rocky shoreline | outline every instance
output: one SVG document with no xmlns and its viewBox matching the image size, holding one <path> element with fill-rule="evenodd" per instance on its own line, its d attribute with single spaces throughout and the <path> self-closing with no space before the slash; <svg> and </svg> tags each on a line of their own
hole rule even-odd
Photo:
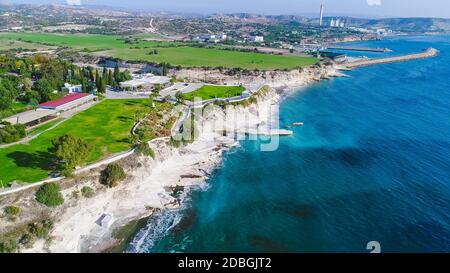
<svg viewBox="0 0 450 273">
<path fill-rule="evenodd" d="M 216 109 L 203 118 L 198 139 L 189 145 L 178 148 L 173 147 L 165 140 L 157 141 L 150 144 L 155 153 L 155 158 L 133 155 L 119 161 L 128 174 L 126 181 L 116 188 L 108 189 L 98 183 L 100 169 L 94 169 L 80 177 L 64 180 L 61 184 L 66 203 L 55 211 L 34 202 L 32 191 L 23 192 L 0 200 L 0 204 L 19 199 L 27 214 L 17 222 L 3 225 L 3 219 L 1 232 L 31 221 L 34 214 L 55 218 L 55 227 L 51 233 L 52 242 L 48 244 L 38 241 L 32 248 L 20 250 L 23 252 L 98 252 L 109 251 L 122 242 L 124 238 L 115 238 L 114 233 L 127 226 L 130 222 L 149 217 L 157 211 L 176 209 L 179 205 L 179 200 L 173 195 L 175 187 L 189 187 L 203 184 L 220 164 L 224 153 L 232 147 L 238 144 L 234 135 L 225 135 L 216 129 L 217 120 L 226 120 L 224 112 Z M 313 67 L 304 69 L 285 72 L 281 71 L 265 72 L 238 78 L 224 74 L 221 79 L 228 84 L 238 81 L 245 84 L 252 84 L 262 81 L 271 87 L 271 91 L 258 97 L 257 103 L 246 107 L 238 106 L 235 113 L 237 118 L 222 125 L 230 131 L 238 129 L 244 126 L 256 128 L 272 120 L 273 106 L 279 106 L 282 96 L 297 88 L 322 79 L 341 75 L 332 67 Z M 91 198 L 74 198 L 73 193 L 85 186 L 91 187 L 95 193 Z M 106 213 L 113 216 L 113 220 L 108 227 L 102 227 L 97 223 L 100 217 Z M 206 75 L 197 74 L 198 71 L 184 71 L 179 77 L 186 77 L 196 75 L 200 78 Z M 218 72 L 214 70 L 206 77 L 216 77 Z M 246 124 L 238 122 L 245 119 Z"/>
</svg>

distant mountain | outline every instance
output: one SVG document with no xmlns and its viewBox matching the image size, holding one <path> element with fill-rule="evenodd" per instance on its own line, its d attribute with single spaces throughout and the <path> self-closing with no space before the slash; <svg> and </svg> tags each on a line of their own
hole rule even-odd
<svg viewBox="0 0 450 273">
<path fill-rule="evenodd" d="M 420 33 L 429 32 L 450 32 L 450 19 L 436 18 L 397 18 L 375 19 L 369 19 L 349 18 L 352 25 L 357 25 L 363 27 L 371 27 L 384 28 L 391 29 L 395 31 L 408 32 L 416 32 Z"/>
<path fill-rule="evenodd" d="M 450 32 L 450 19 L 436 18 L 379 18 L 375 19 L 365 18 L 357 18 L 345 16 L 336 16 L 339 18 L 345 18 L 347 25 L 351 26 L 369 28 L 382 28 L 391 29 L 395 31 L 414 33 L 437 32 Z M 294 15 L 266 15 L 243 13 L 236 13 L 232 14 L 221 15 L 242 19 L 247 21 L 251 20 L 255 21 L 260 20 L 260 21 L 264 20 L 276 23 L 299 22 L 297 23 L 316 25 L 318 24 L 318 18 L 309 18 L 304 16 Z M 325 22 L 330 22 L 332 18 L 337 18 L 333 16 L 325 18 Z"/>
</svg>

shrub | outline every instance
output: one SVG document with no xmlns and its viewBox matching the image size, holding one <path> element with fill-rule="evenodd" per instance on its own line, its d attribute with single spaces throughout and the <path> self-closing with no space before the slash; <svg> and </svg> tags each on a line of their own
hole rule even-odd
<svg viewBox="0 0 450 273">
<path fill-rule="evenodd" d="M 13 253 L 17 251 L 17 241 L 15 240 L 8 240 L 0 242 L 0 253 Z"/>
<path fill-rule="evenodd" d="M 60 187 L 58 184 L 54 183 L 43 184 L 37 191 L 36 194 L 36 200 L 41 203 L 49 207 L 55 207 L 60 205 L 64 203 L 64 199 L 61 193 L 60 192 Z"/>
<path fill-rule="evenodd" d="M 126 178 L 126 175 L 123 169 L 120 165 L 116 163 L 111 163 L 113 164 L 110 164 L 102 171 L 100 179 L 101 179 L 101 183 L 110 187 L 115 187 L 122 181 Z"/>
<path fill-rule="evenodd" d="M 54 224 L 53 220 L 49 219 L 45 220 L 41 221 L 43 222 L 37 223 L 33 223 L 29 225 L 29 230 L 30 234 L 35 236 L 35 237 L 44 239 L 48 238 L 49 235 L 54 226 Z"/>
<path fill-rule="evenodd" d="M 87 186 L 84 186 L 81 190 L 82 196 L 86 198 L 89 198 L 93 197 L 94 193 L 93 189 Z"/>
<path fill-rule="evenodd" d="M 1 122 L 0 125 L 3 125 L 3 128 L 0 129 L 0 144 L 3 143 L 11 143 L 16 142 L 25 137 L 26 133 L 25 126 L 21 124 L 12 125 L 12 124 L 5 122 Z"/>
<path fill-rule="evenodd" d="M 141 143 L 136 146 L 135 152 L 140 155 L 151 156 L 149 157 L 155 158 L 155 152 L 149 147 L 148 143 L 144 143 L 146 142 L 142 143 Z"/>
<path fill-rule="evenodd" d="M 78 199 L 80 195 L 80 192 L 78 190 L 74 190 L 73 192 L 72 190 L 72 197 L 76 199 Z"/>
<path fill-rule="evenodd" d="M 20 212 L 20 208 L 15 206 L 7 206 L 4 211 L 6 211 L 4 212 L 10 216 L 17 216 Z"/>
</svg>

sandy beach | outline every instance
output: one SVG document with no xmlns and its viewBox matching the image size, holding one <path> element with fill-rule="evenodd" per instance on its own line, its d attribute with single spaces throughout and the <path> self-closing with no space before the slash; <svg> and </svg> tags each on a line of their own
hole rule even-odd
<svg viewBox="0 0 450 273">
<path fill-rule="evenodd" d="M 66 252 L 74 253 L 83 252 L 101 252 L 119 243 L 117 239 L 113 238 L 113 231 L 125 225 L 131 221 L 150 216 L 156 210 L 164 210 L 177 208 L 178 202 L 171 194 L 170 187 L 198 185 L 205 182 L 213 171 L 220 166 L 223 153 L 238 143 L 235 132 L 242 133 L 254 129 L 261 129 L 278 128 L 278 108 L 283 95 L 309 83 L 331 76 L 339 76 L 334 69 L 323 70 L 308 70 L 301 73 L 295 78 L 285 77 L 269 84 L 272 90 L 266 94 L 258 97 L 258 102 L 245 108 L 241 106 L 233 109 L 227 116 L 222 110 L 210 109 L 208 113 L 197 120 L 199 135 L 196 141 L 184 147 L 174 148 L 163 140 L 149 144 L 156 153 L 155 159 L 133 155 L 121 161 L 128 175 L 127 179 L 116 188 L 108 189 L 98 184 L 98 170 L 92 170 L 90 174 L 68 187 L 64 188 L 63 192 L 66 202 L 60 209 L 56 216 L 55 227 L 51 235 L 53 240 L 50 246 L 44 247 L 43 242 L 36 242 L 33 248 L 20 250 L 23 252 L 51 252 L 55 253 Z M 85 186 L 89 186 L 97 190 L 94 197 L 80 199 L 70 198 L 73 192 Z M 99 218 L 105 214 L 111 215 L 112 219 L 106 227 L 99 225 Z M 224 136 L 223 129 L 230 133 Z"/>
</svg>

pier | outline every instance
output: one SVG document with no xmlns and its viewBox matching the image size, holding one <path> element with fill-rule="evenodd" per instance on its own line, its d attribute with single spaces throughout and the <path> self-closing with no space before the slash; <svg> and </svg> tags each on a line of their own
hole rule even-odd
<svg viewBox="0 0 450 273">
<path fill-rule="evenodd" d="M 379 48 L 361 47 L 342 46 L 329 46 L 325 48 L 327 49 L 334 50 L 354 51 L 373 52 L 392 52 L 392 50 L 388 48 Z"/>
<path fill-rule="evenodd" d="M 425 51 L 421 53 L 412 54 L 394 57 L 378 58 L 369 59 L 369 58 L 357 60 L 355 61 L 342 64 L 343 68 L 350 69 L 354 68 L 367 66 L 372 65 L 389 63 L 409 61 L 412 60 L 429 58 L 437 56 L 439 53 L 438 49 L 430 48 Z"/>
</svg>

